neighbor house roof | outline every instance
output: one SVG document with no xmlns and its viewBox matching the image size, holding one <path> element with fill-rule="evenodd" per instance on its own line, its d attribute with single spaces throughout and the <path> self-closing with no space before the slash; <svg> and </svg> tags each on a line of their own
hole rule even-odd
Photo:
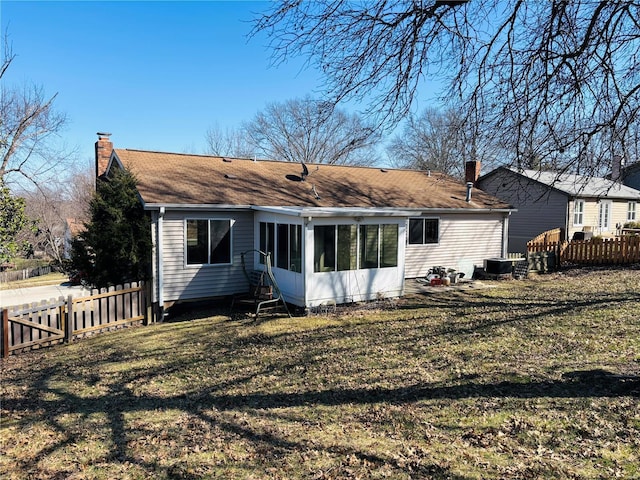
<svg viewBox="0 0 640 480">
<path fill-rule="evenodd" d="M 538 182 L 573 197 L 589 197 L 619 199 L 640 199 L 640 191 L 608 179 L 597 177 L 593 177 L 571 174 L 560 174 L 556 172 L 543 171 L 524 169 L 519 170 L 500 167 L 481 178 L 488 177 L 501 170 Z"/>
<path fill-rule="evenodd" d="M 137 177 L 139 192 L 146 206 L 239 206 L 325 208 L 445 209 L 484 210 L 504 210 L 512 208 L 498 199 L 477 189 L 473 189 L 471 202 L 466 202 L 466 185 L 446 175 L 424 171 L 316 164 L 307 165 L 308 175 L 302 180 L 303 165 L 299 163 L 168 153 L 123 149 L 115 149 L 115 157 Z"/>
</svg>

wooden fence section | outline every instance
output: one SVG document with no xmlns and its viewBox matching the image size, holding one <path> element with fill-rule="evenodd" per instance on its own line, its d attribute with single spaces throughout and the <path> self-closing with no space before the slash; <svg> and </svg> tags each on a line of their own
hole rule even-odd
<svg viewBox="0 0 640 480">
<path fill-rule="evenodd" d="M 29 278 L 48 274 L 52 272 L 51 266 L 42 266 L 38 267 L 14 271 L 10 271 L 0 272 L 0 283 L 7 283 L 13 281 L 21 280 L 25 280 Z"/>
<path fill-rule="evenodd" d="M 640 236 L 624 236 L 608 239 L 587 240 L 581 241 L 571 241 L 562 246 L 560 260 L 564 263 L 587 265 L 595 265 L 610 264 L 615 265 L 636 263 L 640 261 Z"/>
<path fill-rule="evenodd" d="M 59 343 L 65 342 L 101 331 L 105 331 L 140 322 L 150 323 L 150 305 L 144 283 L 140 282 L 101 290 L 94 290 L 90 296 L 78 298 L 63 298 L 3 310 L 1 327 L 2 341 L 2 358 L 7 357 L 10 353 L 48 346 Z"/>
<path fill-rule="evenodd" d="M 536 245 L 541 245 L 555 243 L 562 243 L 565 239 L 564 229 L 560 228 L 556 228 L 542 233 L 527 243 L 527 247 L 529 244 Z"/>
<path fill-rule="evenodd" d="M 540 242 L 530 241 L 527 245 L 528 257 L 530 262 L 540 262 L 543 255 L 542 264 L 548 259 L 547 266 L 551 269 L 562 264 L 589 265 L 620 265 L 636 263 L 640 262 L 640 236 L 634 235 L 626 235 L 613 238 L 601 238 L 585 240 L 574 240 L 567 242 Z"/>
</svg>

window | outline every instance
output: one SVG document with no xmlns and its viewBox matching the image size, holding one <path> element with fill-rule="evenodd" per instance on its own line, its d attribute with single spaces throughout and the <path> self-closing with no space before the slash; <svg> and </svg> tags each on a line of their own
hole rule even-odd
<svg viewBox="0 0 640 480">
<path fill-rule="evenodd" d="M 186 256 L 188 265 L 213 264 L 231 264 L 231 220 L 186 219 Z"/>
<path fill-rule="evenodd" d="M 336 226 L 332 225 L 328 226 L 314 226 L 314 272 L 324 272 L 335 271 L 335 234 Z"/>
<path fill-rule="evenodd" d="M 277 224 L 276 251 L 276 264 L 278 268 L 289 270 L 300 273 L 301 269 L 302 245 L 302 226 L 293 224 Z"/>
<path fill-rule="evenodd" d="M 418 245 L 423 244 L 437 244 L 439 241 L 439 219 L 435 218 L 414 218 L 409 220 L 409 244 L 414 244 Z"/>
<path fill-rule="evenodd" d="M 398 226 L 393 224 L 383 224 L 381 227 L 381 244 L 380 263 L 380 267 L 396 267 L 398 264 Z"/>
<path fill-rule="evenodd" d="M 348 270 L 393 267 L 398 266 L 398 224 L 374 224 L 372 225 L 362 225 L 358 228 L 354 225 L 340 225 L 318 226 L 314 227 L 314 272 L 343 271 Z"/>
<path fill-rule="evenodd" d="M 290 224 L 277 224 L 269 222 L 260 222 L 259 241 L 260 251 L 271 254 L 271 264 L 283 269 L 300 273 L 302 269 L 302 225 Z M 260 255 L 259 263 L 264 264 L 264 257 Z"/>
<path fill-rule="evenodd" d="M 360 268 L 364 269 L 371 268 L 378 268 L 378 263 L 379 241 L 378 239 L 379 225 L 360 225 Z"/>
<path fill-rule="evenodd" d="M 627 221 L 636 221 L 637 216 L 636 215 L 636 210 L 637 202 L 633 201 L 629 201 L 631 202 L 628 202 Z"/>
<path fill-rule="evenodd" d="M 575 226 L 579 226 L 583 225 L 584 217 L 584 200 L 580 199 L 576 199 L 574 202 L 574 216 L 573 223 Z"/>
<path fill-rule="evenodd" d="M 337 251 L 337 267 L 338 271 L 353 270 L 357 269 L 357 229 L 356 225 L 338 225 L 337 228 L 338 232 Z"/>
<path fill-rule="evenodd" d="M 274 223 L 264 222 L 260 222 L 260 237 L 259 241 L 260 247 L 260 251 L 271 254 L 271 263 L 273 266 L 273 261 L 275 241 L 275 227 Z M 264 265 L 264 257 L 260 254 L 259 262 Z"/>
</svg>

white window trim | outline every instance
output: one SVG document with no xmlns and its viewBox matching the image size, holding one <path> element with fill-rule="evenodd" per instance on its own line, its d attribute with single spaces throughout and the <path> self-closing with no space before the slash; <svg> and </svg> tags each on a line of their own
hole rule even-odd
<svg viewBox="0 0 640 480">
<path fill-rule="evenodd" d="M 183 258 L 184 268 L 220 267 L 224 267 L 233 265 L 233 240 L 235 219 L 220 217 L 189 217 L 184 219 L 183 224 Z M 209 258 L 211 253 L 210 244 L 210 221 L 228 221 L 230 228 L 230 262 L 226 263 L 202 263 L 198 264 L 192 263 L 188 263 L 187 252 L 187 221 L 204 220 L 208 221 L 208 235 L 207 237 L 208 241 L 207 252 Z"/>
<path fill-rule="evenodd" d="M 630 201 L 628 202 L 627 215 L 627 221 L 629 222 L 633 222 L 637 220 L 637 202 L 635 201 Z"/>
<path fill-rule="evenodd" d="M 584 224 L 584 211 L 585 203 L 584 199 L 575 199 L 574 201 L 573 218 L 573 225 L 576 226 L 583 226 Z M 576 216 L 578 213 L 578 205 L 581 205 L 581 210 L 580 208 L 579 214 L 580 222 L 576 222 Z"/>
</svg>

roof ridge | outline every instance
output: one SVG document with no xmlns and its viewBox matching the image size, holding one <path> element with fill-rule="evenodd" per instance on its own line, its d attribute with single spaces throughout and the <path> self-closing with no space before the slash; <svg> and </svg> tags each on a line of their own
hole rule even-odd
<svg viewBox="0 0 640 480">
<path fill-rule="evenodd" d="M 115 148 L 115 150 L 144 153 L 198 157 L 204 158 L 221 159 L 226 159 L 253 162 L 266 162 L 284 164 L 293 164 L 300 163 L 300 161 L 296 162 L 291 161 L 265 158 L 252 158 L 221 155 L 216 155 L 196 153 L 173 152 L 154 150 L 149 150 L 130 148 Z M 329 167 L 353 168 L 388 171 L 397 171 L 418 172 L 429 173 L 435 175 L 452 176 L 438 170 L 424 169 L 414 169 L 406 167 L 396 167 L 369 165 L 327 164 L 329 163 L 306 163 L 307 165 Z"/>
</svg>

